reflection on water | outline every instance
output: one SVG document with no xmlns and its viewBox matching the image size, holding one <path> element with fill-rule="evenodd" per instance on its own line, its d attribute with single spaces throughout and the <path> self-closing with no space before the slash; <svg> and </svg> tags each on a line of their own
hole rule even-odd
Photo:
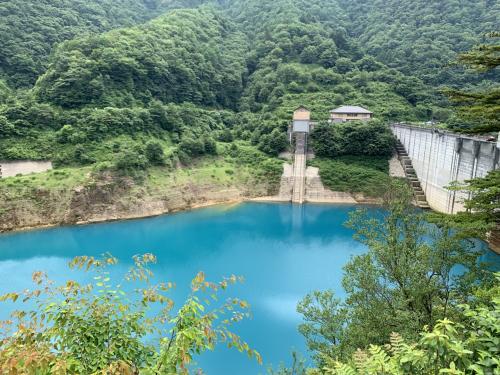
<svg viewBox="0 0 500 375">
<path fill-rule="evenodd" d="M 253 319 L 243 322 L 237 330 L 251 346 L 262 353 L 266 365 L 289 361 L 291 349 L 306 353 L 304 341 L 296 329 L 301 317 L 295 311 L 296 303 L 310 290 L 331 288 L 340 296 L 345 295 L 340 284 L 343 266 L 351 256 L 364 253 L 365 247 L 352 239 L 352 232 L 342 225 L 355 206 L 306 205 L 245 203 L 240 205 L 221 206 L 146 219 L 75 227 L 65 227 L 0 236 L 0 293 L 29 288 L 32 271 L 46 270 L 53 279 L 62 280 L 76 277 L 68 272 L 66 264 L 73 257 L 79 255 L 96 255 L 109 252 L 120 259 L 120 265 L 113 270 L 113 276 L 120 277 L 131 264 L 132 255 L 151 252 L 158 256 L 158 263 L 153 269 L 158 278 L 164 281 L 174 281 L 178 286 L 172 293 L 173 300 L 182 301 L 187 295 L 189 282 L 198 271 L 203 270 L 212 281 L 231 274 L 244 275 L 245 283 L 229 290 L 227 296 L 237 296 L 248 301 L 252 307 Z M 200 357 L 199 363 L 209 375 L 266 373 L 266 366 L 259 366 L 240 353 L 222 348 Z M 1 309 L 0 319 L 5 318 L 9 311 Z M 79 274 L 78 280 L 85 280 L 90 276 Z M 499 261 L 492 252 L 485 256 Z"/>
</svg>

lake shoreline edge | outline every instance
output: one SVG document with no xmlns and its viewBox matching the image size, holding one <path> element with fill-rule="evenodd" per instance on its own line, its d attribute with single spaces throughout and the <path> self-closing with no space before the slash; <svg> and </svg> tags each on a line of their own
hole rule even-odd
<svg viewBox="0 0 500 375">
<path fill-rule="evenodd" d="M 82 226 L 96 224 L 100 224 L 123 221 L 152 218 L 165 215 L 191 211 L 204 208 L 222 205 L 235 205 L 248 202 L 251 203 L 283 204 L 287 203 L 292 204 L 290 200 L 285 200 L 272 196 L 264 196 L 260 197 L 249 197 L 233 198 L 222 200 L 212 200 L 165 210 L 161 212 L 153 212 L 141 214 L 119 215 L 112 217 L 95 218 L 93 219 L 74 222 L 65 222 L 13 227 L 6 229 L 0 229 L 0 235 L 5 234 L 12 234 L 68 226 Z M 317 200 L 304 202 L 307 204 L 344 205 L 377 206 L 382 206 L 382 201 L 378 198 L 370 199 L 356 200 L 356 202 L 348 201 L 340 199 L 336 200 Z"/>
</svg>

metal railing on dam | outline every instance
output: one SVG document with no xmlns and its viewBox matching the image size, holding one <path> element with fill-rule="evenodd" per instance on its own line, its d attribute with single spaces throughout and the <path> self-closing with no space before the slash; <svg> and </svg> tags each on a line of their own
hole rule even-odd
<svg viewBox="0 0 500 375">
<path fill-rule="evenodd" d="M 401 123 L 391 124 L 391 130 L 404 146 L 411 160 L 430 207 L 438 212 L 449 213 L 455 213 L 464 210 L 463 200 L 469 197 L 463 192 L 452 191 L 446 188 L 454 181 L 462 182 L 477 177 L 483 177 L 492 170 L 499 168 L 500 144 L 477 137 L 467 136 L 437 129 L 427 128 Z"/>
</svg>

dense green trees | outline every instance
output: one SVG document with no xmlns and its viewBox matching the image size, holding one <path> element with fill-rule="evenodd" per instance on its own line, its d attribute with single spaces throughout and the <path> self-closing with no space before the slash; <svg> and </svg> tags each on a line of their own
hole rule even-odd
<svg viewBox="0 0 500 375">
<path fill-rule="evenodd" d="M 383 345 L 392 332 L 397 332 L 407 339 L 416 340 L 420 331 L 426 326 L 434 327 L 440 319 L 460 319 L 460 310 L 456 305 L 469 302 L 477 285 L 470 280 L 478 282 L 489 275 L 486 269 L 478 270 L 478 257 L 480 253 L 456 231 L 443 222 L 433 226 L 425 222 L 423 214 L 411 206 L 411 192 L 407 186 L 396 184 L 388 188 L 386 212 L 371 216 L 362 210 L 356 211 L 346 225 L 355 230 L 355 237 L 368 246 L 369 250 L 366 254 L 354 257 L 346 264 L 343 284 L 348 296 L 342 304 L 331 292 L 317 292 L 308 296 L 299 304 L 298 309 L 307 319 L 300 329 L 305 335 L 311 348 L 321 364 L 324 355 L 347 360 L 357 348 L 366 348 L 371 344 Z M 456 267 L 462 267 L 463 273 L 456 272 Z"/>
<path fill-rule="evenodd" d="M 487 87 L 482 87 L 467 91 L 448 88 L 445 92 L 450 99 L 458 108 L 459 114 L 461 118 L 465 119 L 470 126 L 465 127 L 460 130 L 479 133 L 500 131 L 500 86 L 498 84 Z M 495 72 L 500 65 L 500 44 L 497 39 L 500 38 L 500 32 L 496 32 L 488 35 L 493 41 L 489 43 L 477 46 L 469 52 L 459 56 L 459 62 L 465 65 L 473 68 L 482 73 Z"/>
<path fill-rule="evenodd" d="M 317 156 L 332 157 L 346 155 L 387 156 L 393 154 L 394 138 L 388 127 L 379 120 L 373 120 L 366 122 L 356 121 L 341 123 L 332 123 L 324 122 L 317 125 L 311 134 L 312 146 Z"/>
<path fill-rule="evenodd" d="M 244 71 L 245 38 L 228 21 L 207 10 L 177 10 L 139 27 L 113 31 L 101 35 L 68 41 L 58 47 L 46 73 L 38 80 L 35 90 L 38 99 L 69 108 L 74 108 L 86 105 L 101 106 L 130 106 L 136 104 L 148 104 L 153 98 L 167 104 L 187 102 L 209 106 L 222 106 L 235 109 L 243 85 L 242 78 Z"/>
<path fill-rule="evenodd" d="M 432 95 L 424 94 L 424 87 L 421 81 L 415 78 L 406 77 L 395 69 L 391 69 L 363 53 L 355 40 L 348 37 L 344 28 L 347 27 L 344 10 L 335 2 L 316 1 L 312 3 L 298 1 L 282 0 L 275 2 L 271 6 L 256 0 L 244 5 L 237 1 L 228 8 L 228 12 L 238 9 L 236 17 L 250 29 L 255 30 L 248 20 L 254 20 L 256 15 L 260 16 L 259 27 L 250 36 L 254 43 L 248 59 L 250 76 L 241 101 L 241 109 L 246 110 L 272 112 L 282 119 L 288 119 L 295 106 L 306 103 L 313 111 L 316 120 L 326 119 L 328 112 L 333 106 L 347 103 L 360 102 L 374 110 L 378 116 L 385 119 L 404 118 L 409 119 L 426 118 L 426 111 L 420 111 L 417 105 L 429 107 L 432 101 Z M 263 9 L 268 11 L 265 15 Z"/>
<path fill-rule="evenodd" d="M 57 1 L 43 0 L 27 0 L 21 1 L 7 0 L 0 3 L 0 33 L 2 37 L 0 41 L 0 77 L 6 78 L 13 87 L 20 87 L 31 86 L 47 67 L 50 54 L 54 46 L 61 42 L 88 34 L 94 34 L 106 31 L 120 26 L 132 26 L 151 18 L 166 10 L 174 8 L 196 6 L 202 1 L 194 0 L 123 0 L 119 2 L 111 0 L 61 0 Z"/>
<path fill-rule="evenodd" d="M 443 83 L 474 83 L 477 75 L 456 73 L 456 67 L 445 66 L 457 51 L 463 51 L 479 38 L 484 27 L 494 28 L 494 4 L 468 2 L 462 7 L 452 0 L 427 6 L 420 0 L 411 7 L 391 2 L 390 7 L 379 1 L 276 0 L 270 3 L 262 0 L 205 0 L 123 1 L 120 5 L 107 1 L 52 1 L 34 2 L 30 0 L 21 3 L 6 1 L 0 5 L 0 28 L 6 36 L 0 43 L 0 158 L 54 158 L 62 164 L 105 160 L 97 142 L 125 135 L 134 138 L 155 138 L 179 148 L 185 138 L 207 143 L 210 154 L 215 151 L 209 140 L 231 141 L 236 139 L 249 140 L 261 150 L 274 155 L 286 148 L 285 132 L 294 107 L 305 104 L 312 109 L 314 121 L 326 120 L 330 108 L 343 104 L 359 104 L 371 109 L 379 119 L 389 121 L 438 119 L 463 126 L 450 112 L 449 104 L 433 89 Z M 489 88 L 497 76 L 497 69 L 484 74 L 479 88 Z M 398 21 L 388 26 L 385 20 L 393 16 Z M 364 136 L 362 127 L 349 134 Z M 446 12 L 441 19 L 435 16 L 437 10 Z M 328 153 L 334 154 L 340 146 L 336 144 Z M 169 11 L 179 7 L 199 9 Z M 491 103 L 497 96 L 482 98 Z M 442 35 L 438 35 L 438 26 L 443 26 Z M 75 150 L 78 143 L 85 151 Z M 154 20 L 147 20 L 168 11 Z"/>
<path fill-rule="evenodd" d="M 229 111 L 208 110 L 197 107 L 191 104 L 173 105 L 175 104 L 164 105 L 156 101 L 149 107 L 140 107 L 118 108 L 113 107 L 99 108 L 86 108 L 79 110 L 61 110 L 49 105 L 23 101 L 19 101 L 9 106 L 0 107 L 0 158 L 31 158 L 36 159 L 55 158 L 78 145 L 84 146 L 87 154 L 96 154 L 94 159 L 99 160 L 106 159 L 113 155 L 113 150 L 102 150 L 102 144 L 115 138 L 125 136 L 139 139 L 143 137 L 162 139 L 170 139 L 175 145 L 185 137 L 197 138 L 213 138 L 225 131 L 234 128 L 239 129 L 238 135 L 243 131 L 244 126 L 253 130 L 252 124 L 257 124 L 252 114 L 239 114 Z M 66 153 L 61 161 L 65 164 L 79 161 Z M 26 150 L 24 141 L 35 140 Z"/>
<path fill-rule="evenodd" d="M 497 16 L 500 11 L 500 5 L 495 1 L 476 1 L 472 0 L 460 1 L 449 0 L 430 3 L 424 0 L 392 0 L 388 1 L 376 0 L 340 0 L 348 19 L 349 32 L 356 37 L 361 47 L 380 61 L 409 75 L 415 75 L 431 86 L 444 84 L 465 83 L 475 78 L 460 69 L 452 69 L 447 65 L 454 60 L 457 53 L 467 50 L 480 41 L 481 35 L 487 32 L 497 30 L 499 26 Z"/>
<path fill-rule="evenodd" d="M 286 150 L 289 144 L 286 133 L 279 129 L 280 128 L 275 128 L 271 133 L 267 134 L 260 135 L 259 138 L 258 148 L 262 151 L 267 153 L 271 155 L 276 155 L 281 152 Z"/>
</svg>

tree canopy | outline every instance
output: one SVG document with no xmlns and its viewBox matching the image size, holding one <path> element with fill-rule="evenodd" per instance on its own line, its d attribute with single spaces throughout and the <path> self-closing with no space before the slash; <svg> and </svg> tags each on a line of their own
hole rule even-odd
<svg viewBox="0 0 500 375">
<path fill-rule="evenodd" d="M 391 2 L 375 1 L 278 0 L 271 2 L 260 0 L 185 0 L 61 1 L 50 0 L 17 2 L 10 0 L 0 4 L 0 28 L 5 36 L 0 43 L 0 159 L 54 159 L 57 165 L 91 163 L 108 160 L 98 142 L 122 136 L 152 138 L 178 148 L 193 144 L 190 140 L 210 146 L 212 140 L 246 140 L 268 154 L 275 155 L 287 148 L 285 133 L 293 111 L 300 104 L 310 107 L 315 121 L 325 121 L 331 108 L 344 104 L 359 105 L 370 108 L 381 121 L 426 121 L 432 118 L 453 123 L 457 129 L 469 129 L 470 118 L 474 117 L 490 130 L 496 120 L 498 68 L 478 75 L 451 63 L 458 54 L 483 41 L 483 46 L 461 57 L 463 62 L 484 68 L 492 66 L 479 57 L 484 50 L 494 60 L 494 47 L 482 39 L 481 33 L 495 28 L 495 2 L 459 2 L 451 0 L 429 5 L 424 0 Z M 452 106 L 438 89 L 444 84 L 454 86 L 475 85 L 475 90 L 456 92 L 456 102 L 472 109 L 468 118 L 452 116 Z"/>
<path fill-rule="evenodd" d="M 485 132 L 500 131 L 500 85 L 496 84 L 485 88 L 477 88 L 467 91 L 448 88 L 444 92 L 455 105 L 458 109 L 460 116 L 469 121 L 472 125 L 463 130 L 480 133 Z M 473 68 L 479 72 L 485 73 L 499 71 L 500 61 L 500 44 L 498 40 L 500 33 L 491 33 L 487 35 L 494 40 L 489 43 L 476 46 L 469 52 L 459 55 L 458 60 L 460 63 Z"/>
<path fill-rule="evenodd" d="M 230 22 L 207 10 L 177 10 L 139 27 L 112 31 L 105 34 L 68 41 L 58 47 L 45 74 L 40 77 L 35 88 L 37 99 L 68 108 L 75 108 L 87 105 L 100 106 L 129 106 L 139 103 L 147 103 L 154 99 L 167 103 L 189 102 L 201 105 L 235 108 L 241 91 L 244 67 L 245 40 Z"/>
<path fill-rule="evenodd" d="M 488 280 L 491 276 L 487 268 L 479 265 L 480 252 L 474 247 L 474 243 L 464 239 L 460 231 L 443 221 L 430 226 L 422 212 L 417 211 L 411 203 L 411 192 L 405 183 L 393 182 L 386 191 L 386 211 L 371 215 L 364 210 L 358 210 L 353 213 L 346 225 L 355 231 L 354 237 L 368 246 L 368 252 L 352 258 L 344 267 L 344 276 L 342 284 L 348 295 L 343 302 L 335 298 L 331 291 L 314 292 L 304 298 L 298 306 L 298 311 L 304 315 L 305 321 L 299 329 L 304 335 L 320 366 L 324 360 L 324 356 L 346 360 L 359 348 L 367 348 L 371 345 L 383 345 L 393 331 L 410 340 L 417 340 L 420 331 L 427 327 L 439 327 L 438 320 L 453 319 L 461 315 L 457 305 L 469 302 L 480 282 Z M 462 267 L 463 273 L 455 272 L 456 267 Z"/>
<path fill-rule="evenodd" d="M 201 2 L 194 0 L 123 0 L 119 1 L 107 0 L 61 0 L 57 1 L 45 0 L 39 1 L 35 0 L 13 1 L 1 1 L 0 8 L 0 33 L 2 37 L 0 44 L 0 76 L 6 78 L 12 87 L 25 87 L 33 85 L 38 77 L 46 70 L 52 50 L 58 43 L 88 34 L 97 34 L 115 28 L 125 26 L 132 26 L 158 15 L 162 12 L 173 8 L 194 6 Z"/>
</svg>

